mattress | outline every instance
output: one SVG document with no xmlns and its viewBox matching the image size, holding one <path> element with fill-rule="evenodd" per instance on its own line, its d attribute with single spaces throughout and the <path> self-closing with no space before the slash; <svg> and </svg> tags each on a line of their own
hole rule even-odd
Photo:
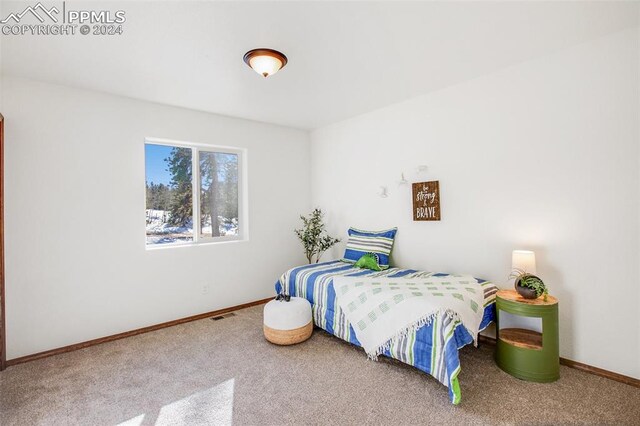
<svg viewBox="0 0 640 426">
<path fill-rule="evenodd" d="M 276 293 L 306 298 L 312 305 L 314 324 L 335 336 L 360 347 L 353 328 L 336 302 L 332 278 L 339 276 L 400 277 L 413 278 L 450 275 L 445 273 L 435 273 L 410 269 L 392 268 L 382 271 L 355 268 L 352 264 L 341 261 L 331 261 L 322 263 L 299 266 L 291 269 L 282 274 L 275 286 Z M 432 322 L 395 341 L 383 355 L 411 365 L 432 376 L 448 388 L 451 402 L 457 405 L 461 400 L 461 393 L 458 378 L 461 368 L 457 350 L 473 342 L 473 338 L 460 321 L 449 315 L 438 315 Z M 484 292 L 484 311 L 480 329 L 486 328 L 495 318 L 495 294 L 498 289 L 489 281 L 477 279 Z"/>
</svg>

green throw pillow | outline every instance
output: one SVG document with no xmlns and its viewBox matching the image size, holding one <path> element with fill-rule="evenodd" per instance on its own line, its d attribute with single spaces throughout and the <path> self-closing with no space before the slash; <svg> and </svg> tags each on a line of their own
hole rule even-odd
<svg viewBox="0 0 640 426">
<path fill-rule="evenodd" d="M 372 270 L 376 271 L 380 271 L 383 269 L 379 265 L 378 260 L 378 256 L 373 253 L 366 253 L 355 263 L 355 267 L 363 268 Z"/>
</svg>

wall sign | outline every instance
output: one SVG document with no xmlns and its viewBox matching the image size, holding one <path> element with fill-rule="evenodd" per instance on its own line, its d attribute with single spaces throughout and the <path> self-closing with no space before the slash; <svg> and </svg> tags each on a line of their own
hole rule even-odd
<svg viewBox="0 0 640 426">
<path fill-rule="evenodd" d="M 438 221 L 441 219 L 440 214 L 440 200 L 439 181 L 430 181 L 428 182 L 418 182 L 412 184 L 413 204 L 413 221 Z"/>
</svg>

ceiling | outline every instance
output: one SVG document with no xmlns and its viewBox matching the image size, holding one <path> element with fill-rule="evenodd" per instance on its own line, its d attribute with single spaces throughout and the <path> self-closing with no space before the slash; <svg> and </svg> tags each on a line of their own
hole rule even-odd
<svg viewBox="0 0 640 426">
<path fill-rule="evenodd" d="M 125 10 L 127 19 L 121 36 L 1 36 L 2 67 L 3 73 L 65 85 L 96 90 L 155 102 L 305 129 L 313 129 L 457 83 L 594 38 L 639 24 L 638 3 L 538 2 L 219 2 L 155 1 L 134 2 L 66 2 L 76 9 Z M 242 62 L 244 52 L 257 47 L 276 48 L 288 56 L 289 64 L 277 74 L 267 79 L 262 78 Z M 26 3 L 2 2 L 2 15 L 24 9 Z M 43 2 L 52 6 L 62 2 Z"/>
</svg>

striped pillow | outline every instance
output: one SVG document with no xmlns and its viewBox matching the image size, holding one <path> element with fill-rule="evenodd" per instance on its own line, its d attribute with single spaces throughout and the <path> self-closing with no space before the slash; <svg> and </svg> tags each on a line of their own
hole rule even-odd
<svg viewBox="0 0 640 426">
<path fill-rule="evenodd" d="M 389 257 L 392 250 L 394 239 L 398 228 L 393 228 L 388 230 L 371 232 L 350 228 L 348 232 L 349 237 L 344 256 L 342 260 L 346 262 L 357 262 L 365 253 L 374 253 L 378 255 L 380 268 L 384 269 L 389 268 Z"/>
</svg>

